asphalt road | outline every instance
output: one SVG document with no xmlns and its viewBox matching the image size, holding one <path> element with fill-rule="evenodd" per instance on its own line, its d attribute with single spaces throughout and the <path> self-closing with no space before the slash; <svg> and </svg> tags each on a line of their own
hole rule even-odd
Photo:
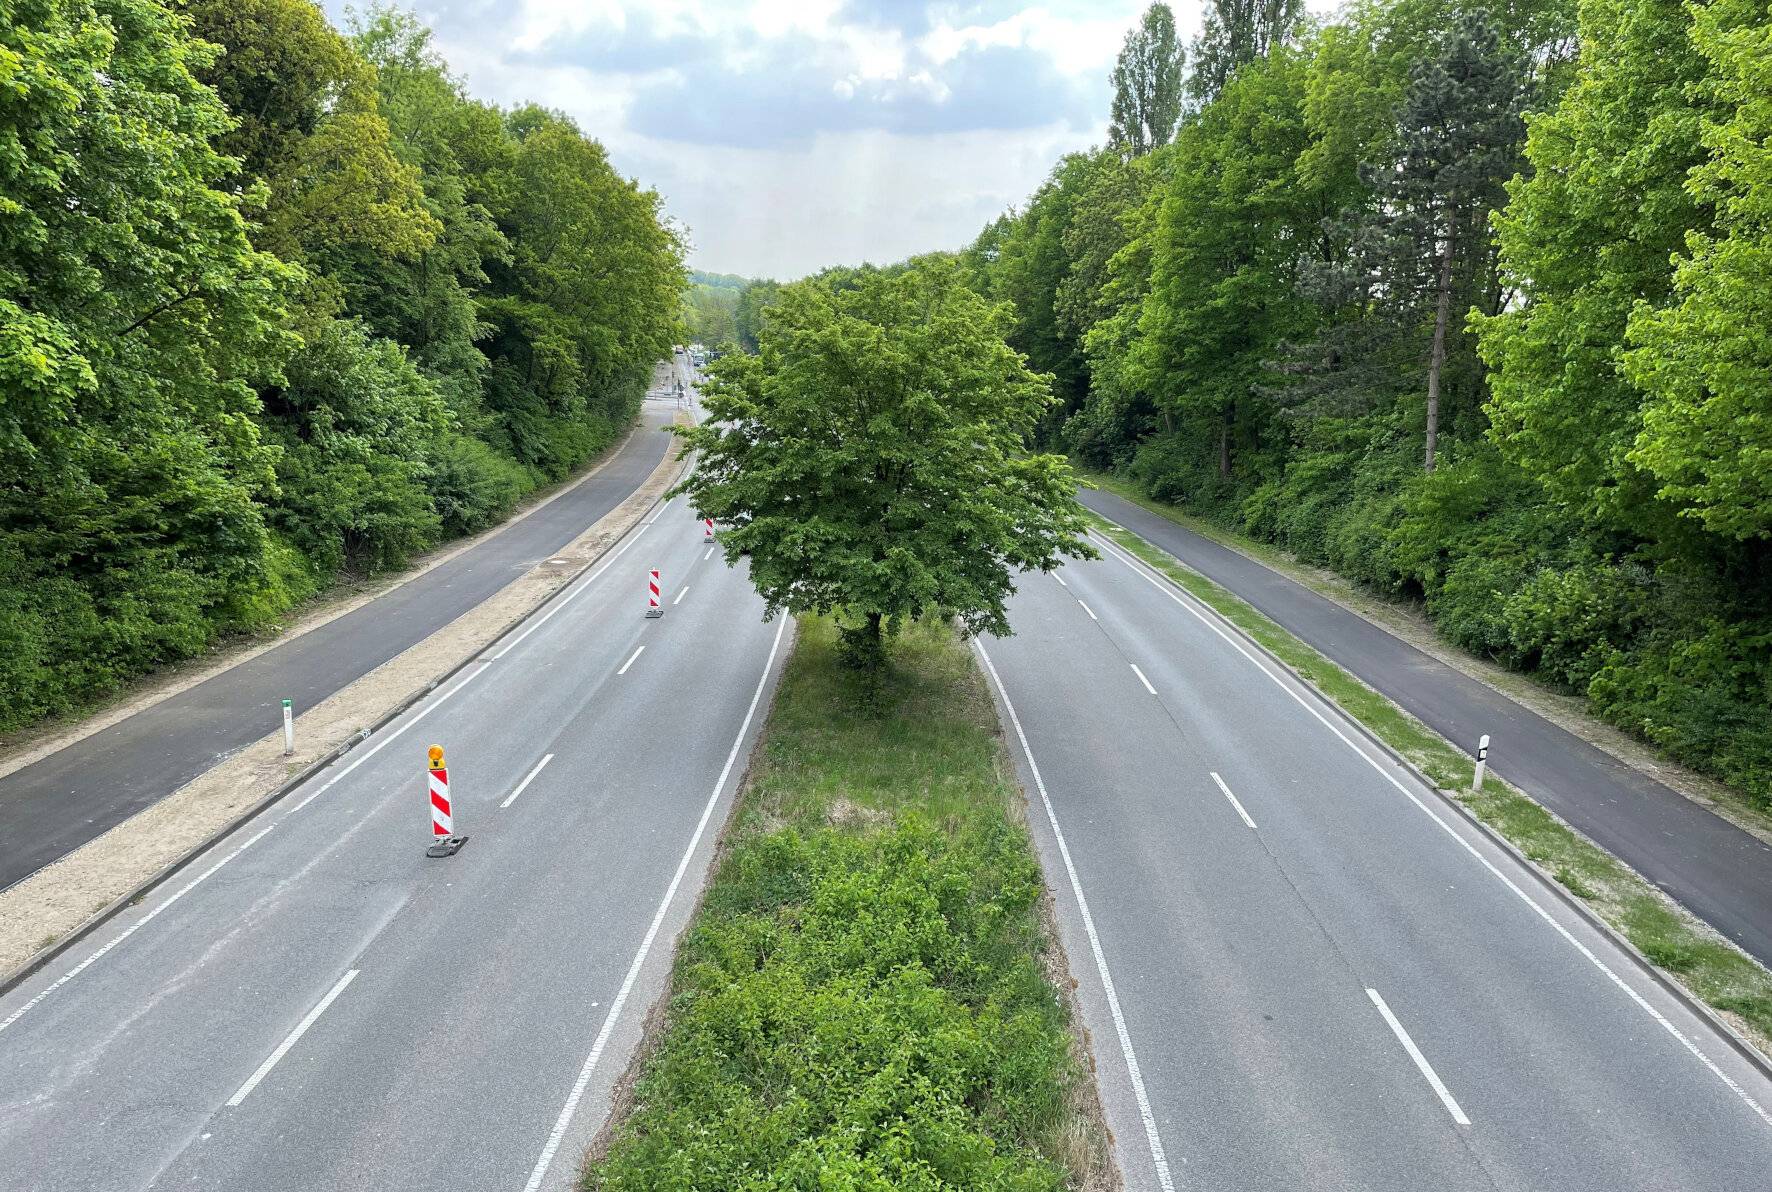
<svg viewBox="0 0 1772 1192">
<path fill-rule="evenodd" d="M 1130 1188 L 1617 1192 L 1622 1188 L 1728 1192 L 1765 1185 L 1772 1163 L 1772 1085 L 1612 944 L 1363 737 L 1329 705 L 1228 635 L 1155 575 L 1105 545 L 1103 560 L 1027 577 L 1009 609 L 1015 637 L 982 643 L 1032 801 L 1031 823 L 1056 895 L 1060 926 L 1094 1046 L 1106 1109 Z"/>
<path fill-rule="evenodd" d="M 0 1189 L 43 1192 L 160 1188 L 311 1192 L 315 1189 L 461 1190 L 566 1188 L 668 973 L 671 941 L 686 922 L 790 640 L 784 620 L 768 625 L 747 577 L 702 545 L 702 528 L 678 498 L 626 539 L 609 558 L 454 681 L 215 848 L 168 885 L 0 1001 Z M 470 837 L 459 855 L 430 860 L 424 749 L 432 740 L 446 746 L 457 829 Z M 666 615 L 643 616 L 646 568 L 662 569 Z"/>
<path fill-rule="evenodd" d="M 0 890 L 20 880 L 160 800 L 227 757 L 280 727 L 280 700 L 293 699 L 298 715 L 468 611 L 573 539 L 624 500 L 650 475 L 670 445 L 671 402 L 647 401 L 640 428 L 600 469 L 554 500 L 445 563 L 349 613 L 260 654 L 0 779 Z"/>
<path fill-rule="evenodd" d="M 1109 493 L 1085 489 L 1079 494 L 1084 504 L 1140 535 L 1234 593 L 1447 738 L 1474 751 L 1481 734 L 1491 735 L 1490 767 L 1632 867 L 1761 962 L 1772 966 L 1772 846 L 1493 690 L 1269 568 Z"/>
</svg>

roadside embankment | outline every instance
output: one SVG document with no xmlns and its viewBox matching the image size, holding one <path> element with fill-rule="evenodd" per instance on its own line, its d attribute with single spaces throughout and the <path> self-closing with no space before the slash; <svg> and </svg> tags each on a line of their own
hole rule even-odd
<svg viewBox="0 0 1772 1192">
<path fill-rule="evenodd" d="M 253 811 L 362 738 L 367 732 L 416 700 L 583 573 L 647 514 L 684 467 L 669 451 L 647 479 L 621 503 L 568 544 L 464 614 L 303 713 L 295 721 L 296 753 L 286 757 L 280 728 L 230 756 L 162 800 L 0 893 L 0 981 L 7 981 L 51 956 L 65 940 L 112 913 Z"/>
<path fill-rule="evenodd" d="M 776 1181 L 797 1186 L 1017 1190 L 1119 1187 L 1066 969 L 991 699 L 969 653 L 946 624 L 913 625 L 894 643 L 875 713 L 864 712 L 856 676 L 839 665 L 832 622 L 805 618 L 704 900 L 677 956 L 670 1001 L 650 1030 L 625 1099 L 591 1148 L 584 1184 L 605 1192 L 676 1187 L 721 1188 Z"/>
</svg>

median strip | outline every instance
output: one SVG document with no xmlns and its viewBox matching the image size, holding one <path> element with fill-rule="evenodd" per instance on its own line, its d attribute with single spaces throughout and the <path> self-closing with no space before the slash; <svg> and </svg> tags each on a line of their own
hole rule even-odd
<svg viewBox="0 0 1772 1192">
<path fill-rule="evenodd" d="M 637 1081 L 593 1146 L 583 1186 L 608 1192 L 682 1186 L 903 1186 L 1040 1189 L 1114 1187 L 1109 1144 L 1068 997 L 1071 987 L 989 694 L 971 657 L 944 622 L 910 625 L 894 643 L 884 678 L 871 686 L 840 664 L 833 622 L 805 617 L 716 871 L 677 958 L 666 1014 L 641 1049 Z"/>
</svg>

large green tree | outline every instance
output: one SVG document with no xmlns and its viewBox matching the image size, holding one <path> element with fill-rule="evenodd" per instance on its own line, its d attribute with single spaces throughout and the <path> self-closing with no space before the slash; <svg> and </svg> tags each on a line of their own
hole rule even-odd
<svg viewBox="0 0 1772 1192">
<path fill-rule="evenodd" d="M 191 653 L 207 643 L 211 620 L 250 597 L 261 581 L 265 533 L 255 498 L 271 487 L 271 458 L 258 439 L 252 379 L 276 368 L 291 346 L 281 329 L 283 294 L 293 274 L 250 244 L 230 161 L 214 147 L 233 125 L 214 93 L 197 81 L 211 54 L 188 37 L 181 18 L 152 0 L 23 0 L 0 13 L 0 311 L 0 722 L 67 708 L 146 665 Z"/>
<path fill-rule="evenodd" d="M 1368 172 L 1377 200 L 1362 235 L 1361 257 L 1405 319 L 1418 310 L 1431 329 L 1425 380 L 1424 470 L 1433 471 L 1437 461 L 1443 384 L 1449 356 L 1463 346 L 1464 313 L 1474 306 L 1487 315 L 1496 312 L 1500 304 L 1491 248 L 1490 214 L 1505 196 L 1505 186 L 1519 165 L 1524 133 L 1525 75 L 1520 63 L 1503 43 L 1498 28 L 1483 12 L 1462 13 L 1433 56 L 1415 63 L 1407 92 L 1397 111 L 1391 152 Z M 1474 397 L 1482 385 L 1476 363 L 1468 351 L 1458 351 L 1466 388 Z"/>
<path fill-rule="evenodd" d="M 1772 21 L 1761 2 L 1720 0 L 1694 12 L 1693 40 L 1709 67 L 1703 90 L 1715 109 L 1701 129 L 1708 159 L 1690 174 L 1687 185 L 1692 197 L 1715 210 L 1714 229 L 1691 232 L 1674 274 L 1674 303 L 1659 311 L 1639 304 L 1629 331 L 1636 348 L 1625 356 L 1626 373 L 1649 397 L 1629 461 L 1655 475 L 1663 495 L 1714 533 L 1733 539 L 1772 539 L 1772 152 Z"/>
<path fill-rule="evenodd" d="M 1504 311 L 1475 322 L 1492 392 L 1487 411 L 1501 451 L 1544 484 L 1556 499 L 1599 523 L 1644 529 L 1653 487 L 1628 455 L 1641 428 L 1641 395 L 1620 370 L 1626 326 L 1635 303 L 1662 306 L 1673 288 L 1672 259 L 1689 231 L 1707 219 L 1704 201 L 1685 186 L 1687 176 L 1704 158 L 1693 88 L 1705 73 L 1704 60 L 1690 44 L 1691 14 L 1683 0 L 1583 0 L 1579 76 L 1553 109 L 1532 116 L 1525 154 L 1532 170 L 1509 185 L 1509 199 L 1496 224 L 1502 281 L 1515 298 Z"/>
<path fill-rule="evenodd" d="M 1063 555 L 1090 555 L 1071 474 L 1061 458 L 1027 451 L 1029 436 L 1051 398 L 1049 379 L 1032 372 L 1004 339 L 1010 312 L 977 296 L 951 261 L 931 260 L 905 270 L 864 272 L 838 290 L 812 280 L 785 287 L 768 315 L 757 356 L 730 354 L 716 362 L 704 399 L 708 420 L 682 433 L 700 462 L 683 486 L 700 514 L 718 519 L 729 562 L 748 554 L 752 578 L 771 611 L 838 613 L 855 659 L 876 666 L 887 626 L 933 613 L 957 617 L 968 632 L 1009 633 L 1005 604 L 1020 569 L 1051 569 Z"/>
<path fill-rule="evenodd" d="M 1297 28 L 1304 9 L 1303 0 L 1212 0 L 1206 10 L 1201 34 L 1196 38 L 1191 54 L 1192 66 L 1188 88 L 1195 99 L 1204 103 L 1216 98 L 1241 68 L 1266 56 L 1285 43 Z"/>
<path fill-rule="evenodd" d="M 1138 26 L 1127 35 L 1111 77 L 1114 88 L 1108 142 L 1130 156 L 1140 156 L 1169 142 L 1180 116 L 1183 94 L 1185 50 L 1177 39 L 1173 14 L 1168 4 L 1158 2 L 1147 8 Z"/>
</svg>

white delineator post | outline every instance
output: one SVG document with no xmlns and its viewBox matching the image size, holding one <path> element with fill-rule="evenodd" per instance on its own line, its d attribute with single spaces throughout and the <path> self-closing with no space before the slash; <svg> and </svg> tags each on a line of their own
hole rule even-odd
<svg viewBox="0 0 1772 1192">
<path fill-rule="evenodd" d="M 291 756 L 294 751 L 294 743 L 292 701 L 288 699 L 281 700 L 285 749 L 284 756 Z"/>
<path fill-rule="evenodd" d="M 1483 734 L 1480 739 L 1476 757 L 1476 763 L 1471 790 L 1476 792 L 1481 790 L 1486 772 L 1486 763 L 1491 737 L 1487 734 Z"/>
<path fill-rule="evenodd" d="M 448 770 L 445 763 L 444 752 L 440 745 L 431 745 L 428 751 L 428 787 L 431 810 L 433 841 L 425 855 L 433 857 L 449 856 L 458 851 L 467 838 L 454 833 L 453 819 Z"/>
<path fill-rule="evenodd" d="M 649 574 L 649 601 L 646 616 L 650 618 L 657 618 L 663 616 L 660 601 L 660 573 L 658 569 L 650 569 Z"/>
</svg>

